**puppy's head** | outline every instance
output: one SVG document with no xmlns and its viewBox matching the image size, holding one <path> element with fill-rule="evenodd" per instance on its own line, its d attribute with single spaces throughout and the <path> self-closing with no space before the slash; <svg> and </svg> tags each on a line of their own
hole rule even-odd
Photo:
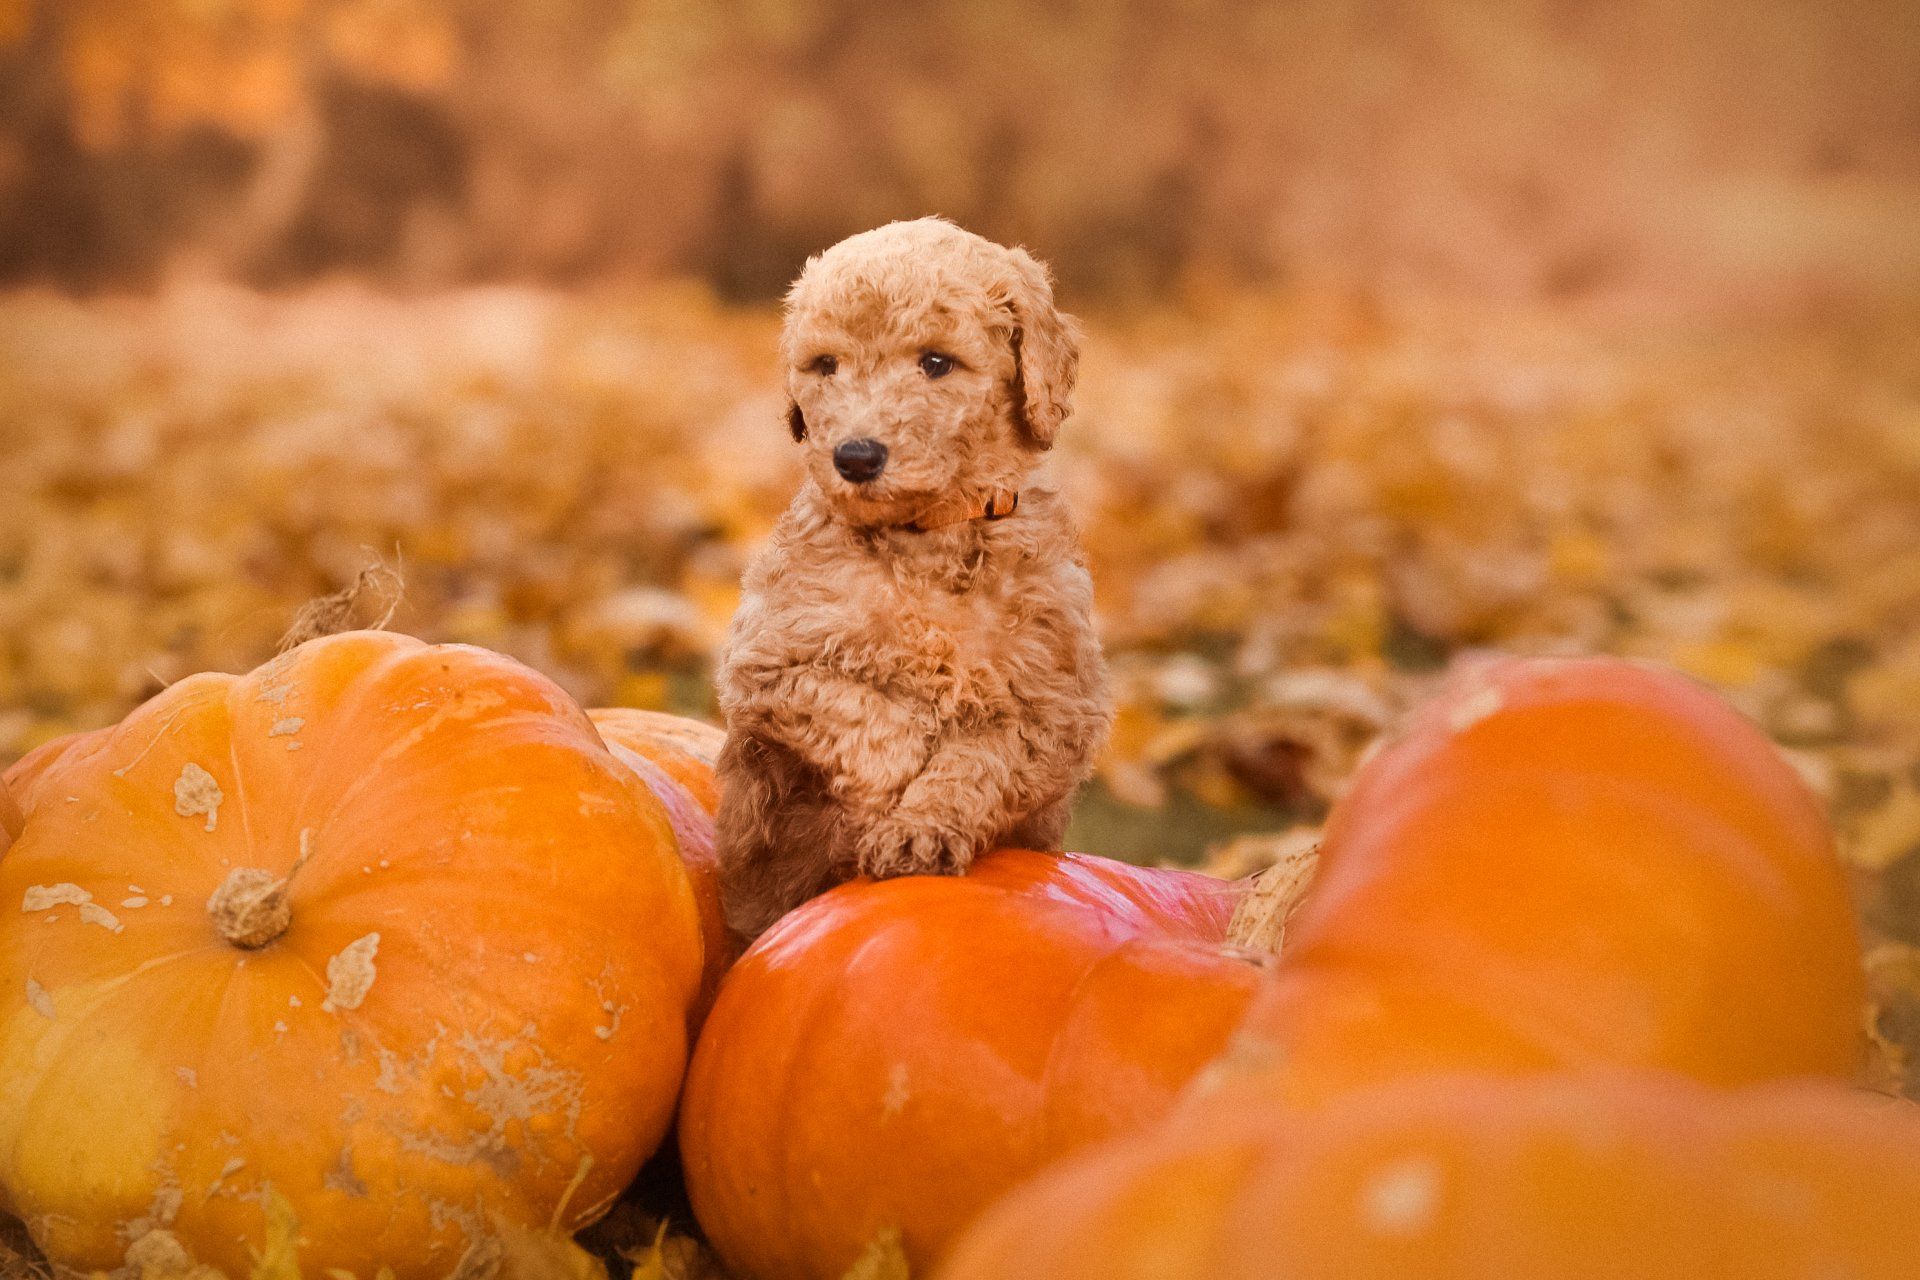
<svg viewBox="0 0 1920 1280">
<path fill-rule="evenodd" d="M 1024 251 L 995 244 L 938 218 L 891 224 L 850 238 L 810 260 L 789 293 L 782 349 L 788 363 L 789 427 L 806 448 L 809 472 L 843 517 L 858 525 L 900 524 L 955 494 L 977 495 L 1017 486 L 1068 415 L 1078 356 L 1078 325 L 1055 308 L 1047 270 Z"/>
</svg>

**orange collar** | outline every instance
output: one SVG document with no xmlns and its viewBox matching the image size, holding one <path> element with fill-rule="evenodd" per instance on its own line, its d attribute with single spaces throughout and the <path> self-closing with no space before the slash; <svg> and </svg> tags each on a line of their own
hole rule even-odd
<svg viewBox="0 0 1920 1280">
<path fill-rule="evenodd" d="M 1018 508 L 1019 492 L 1010 490 L 995 490 L 982 499 L 936 504 L 903 527 L 915 531 L 926 531 L 972 520 L 996 521 L 1012 516 Z"/>
</svg>

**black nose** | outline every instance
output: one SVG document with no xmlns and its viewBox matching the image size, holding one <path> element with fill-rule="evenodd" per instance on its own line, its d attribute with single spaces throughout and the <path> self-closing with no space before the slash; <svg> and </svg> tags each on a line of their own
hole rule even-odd
<svg viewBox="0 0 1920 1280">
<path fill-rule="evenodd" d="M 877 440 L 866 438 L 843 442 L 833 450 L 834 466 L 841 476 L 853 483 L 865 483 L 877 477 L 884 467 L 888 454 L 886 445 Z"/>
</svg>

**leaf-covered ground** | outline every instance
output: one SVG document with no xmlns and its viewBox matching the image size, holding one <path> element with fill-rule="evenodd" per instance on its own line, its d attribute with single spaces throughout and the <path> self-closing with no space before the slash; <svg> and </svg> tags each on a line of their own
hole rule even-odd
<svg viewBox="0 0 1920 1280">
<path fill-rule="evenodd" d="M 1713 683 L 1768 727 L 1830 804 L 1858 879 L 1885 1084 L 1912 1089 L 1907 1057 L 1920 1051 L 1920 325 L 1912 314 L 1772 324 L 1649 321 L 1234 293 L 1192 295 L 1158 312 L 1092 317 L 1078 410 L 1050 467 L 1081 515 L 1123 707 L 1112 747 L 1077 816 L 1074 842 L 1099 853 L 1250 869 L 1311 829 L 1367 744 L 1456 654 L 1475 648 L 1612 652 L 1671 662 Z M 108 722 L 169 681 L 203 668 L 245 669 L 269 653 L 303 601 L 346 585 L 376 557 L 398 565 L 407 584 L 391 625 L 432 639 L 469 641 L 513 653 L 552 674 L 584 701 L 706 712 L 708 663 L 735 600 L 738 572 L 795 483 L 795 454 L 782 426 L 772 310 L 726 310 L 695 289 L 586 297 L 502 289 L 396 299 L 341 286 L 278 298 L 184 284 L 138 302 L 14 294 L 0 305 L 0 762 L 62 732 Z"/>
</svg>

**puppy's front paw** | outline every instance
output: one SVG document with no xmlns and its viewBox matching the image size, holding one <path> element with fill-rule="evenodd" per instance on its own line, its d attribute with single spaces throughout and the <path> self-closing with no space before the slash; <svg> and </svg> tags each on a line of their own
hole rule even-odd
<svg viewBox="0 0 1920 1280">
<path fill-rule="evenodd" d="M 957 874 L 965 870 L 974 856 L 974 843 L 958 832 L 947 831 L 938 827 L 896 820 L 885 820 L 875 825 L 861 842 L 859 870 L 877 879 L 916 874 Z"/>
</svg>

